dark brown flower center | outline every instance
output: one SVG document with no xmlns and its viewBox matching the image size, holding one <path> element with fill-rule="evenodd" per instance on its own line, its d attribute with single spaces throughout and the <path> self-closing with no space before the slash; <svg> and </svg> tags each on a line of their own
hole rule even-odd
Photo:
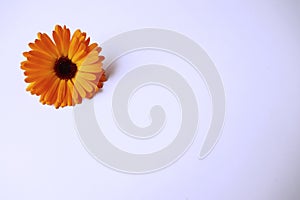
<svg viewBox="0 0 300 200">
<path fill-rule="evenodd" d="M 71 79 L 74 77 L 75 77 L 77 71 L 77 67 L 69 58 L 65 57 L 60 57 L 55 63 L 54 70 L 58 78 L 59 77 L 61 79 L 66 79 L 64 80 Z"/>
</svg>

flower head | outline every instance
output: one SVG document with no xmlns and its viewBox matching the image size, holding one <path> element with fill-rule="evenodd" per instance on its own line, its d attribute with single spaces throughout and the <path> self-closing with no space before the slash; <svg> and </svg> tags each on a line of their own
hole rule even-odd
<svg viewBox="0 0 300 200">
<path fill-rule="evenodd" d="M 83 98 L 92 98 L 99 89 L 103 87 L 103 82 L 106 81 L 105 71 L 102 68 L 104 56 L 99 56 L 101 49 L 96 43 L 90 44 L 90 38 L 86 38 L 86 33 L 76 30 L 71 38 L 70 30 L 66 26 L 62 27 L 57 24 L 52 34 L 53 40 L 45 33 L 37 33 L 38 38 L 33 43 L 29 43 L 30 51 L 22 53 L 28 60 L 21 62 L 21 69 L 25 70 L 24 74 L 26 75 L 25 82 L 29 83 L 29 84 L 26 90 L 32 92 L 30 93 L 40 96 L 40 102 L 44 104 L 53 105 L 57 108 L 67 106 L 72 106 L 81 103 Z"/>
</svg>

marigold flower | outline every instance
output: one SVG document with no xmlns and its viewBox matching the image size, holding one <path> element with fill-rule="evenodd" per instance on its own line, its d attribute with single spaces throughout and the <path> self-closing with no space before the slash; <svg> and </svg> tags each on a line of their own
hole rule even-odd
<svg viewBox="0 0 300 200">
<path fill-rule="evenodd" d="M 104 56 L 99 56 L 101 49 L 96 43 L 90 44 L 90 37 L 86 38 L 86 33 L 76 30 L 71 38 L 70 30 L 66 26 L 62 27 L 57 24 L 52 34 L 54 41 L 45 33 L 37 33 L 38 38 L 33 43 L 29 43 L 30 51 L 22 53 L 28 60 L 21 62 L 21 69 L 25 70 L 24 74 L 26 75 L 25 82 L 29 83 L 29 84 L 26 90 L 36 95 L 40 96 L 40 102 L 49 105 L 53 105 L 57 108 L 67 106 L 72 106 L 81 103 L 83 98 L 92 98 L 99 89 L 103 87 L 103 82 L 106 81 L 105 71 L 102 68 Z"/>
</svg>

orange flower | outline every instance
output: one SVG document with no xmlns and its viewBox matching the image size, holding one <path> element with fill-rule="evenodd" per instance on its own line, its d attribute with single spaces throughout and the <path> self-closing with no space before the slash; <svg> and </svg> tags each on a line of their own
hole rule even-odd
<svg viewBox="0 0 300 200">
<path fill-rule="evenodd" d="M 21 62 L 21 69 L 25 70 L 24 74 L 26 75 L 25 82 L 29 83 L 29 84 L 26 90 L 32 92 L 30 93 L 40 96 L 40 102 L 44 104 L 53 105 L 57 108 L 67 106 L 72 106 L 81 103 L 83 98 L 92 98 L 99 89 L 103 87 L 103 82 L 106 81 L 105 71 L 102 68 L 104 56 L 99 56 L 101 49 L 96 43 L 89 44 L 90 42 L 90 38 L 86 38 L 86 33 L 76 29 L 71 39 L 70 36 L 70 30 L 66 26 L 62 27 L 57 24 L 52 34 L 54 41 L 45 33 L 38 33 L 38 38 L 33 43 L 29 43 L 29 46 L 32 50 L 22 53 L 28 60 Z"/>
</svg>

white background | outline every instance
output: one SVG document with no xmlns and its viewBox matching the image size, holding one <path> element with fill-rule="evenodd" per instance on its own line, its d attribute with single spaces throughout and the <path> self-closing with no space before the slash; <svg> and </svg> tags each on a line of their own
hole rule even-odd
<svg viewBox="0 0 300 200">
<path fill-rule="evenodd" d="M 0 200 L 31 199 L 60 200 L 67 199 L 77 200 L 88 199 L 92 200 L 101 199 L 198 199 L 293 200 L 300 199 L 300 87 L 300 19 L 300 4 L 299 0 L 239 1 L 137 1 L 42 1 L 2 1 L 0 17 L 1 32 L 0 43 L 1 70 L 0 87 L 1 94 L 0 137 Z M 215 64 L 222 78 L 226 95 L 226 119 L 222 136 L 212 153 L 203 160 L 197 160 L 201 143 L 198 139 L 180 160 L 168 168 L 154 173 L 142 175 L 133 175 L 117 172 L 100 164 L 89 155 L 81 144 L 74 127 L 72 108 L 57 109 L 41 105 L 36 98 L 25 91 L 24 75 L 19 66 L 23 59 L 22 52 L 28 50 L 27 43 L 34 40 L 38 31 L 50 33 L 55 24 L 66 24 L 73 31 L 77 28 L 87 32 L 93 41 L 101 43 L 115 35 L 130 30 L 148 27 L 171 29 L 186 35 L 203 47 Z M 115 83 L 108 80 L 106 90 Z M 102 99 L 99 94 L 96 99 Z"/>
</svg>

